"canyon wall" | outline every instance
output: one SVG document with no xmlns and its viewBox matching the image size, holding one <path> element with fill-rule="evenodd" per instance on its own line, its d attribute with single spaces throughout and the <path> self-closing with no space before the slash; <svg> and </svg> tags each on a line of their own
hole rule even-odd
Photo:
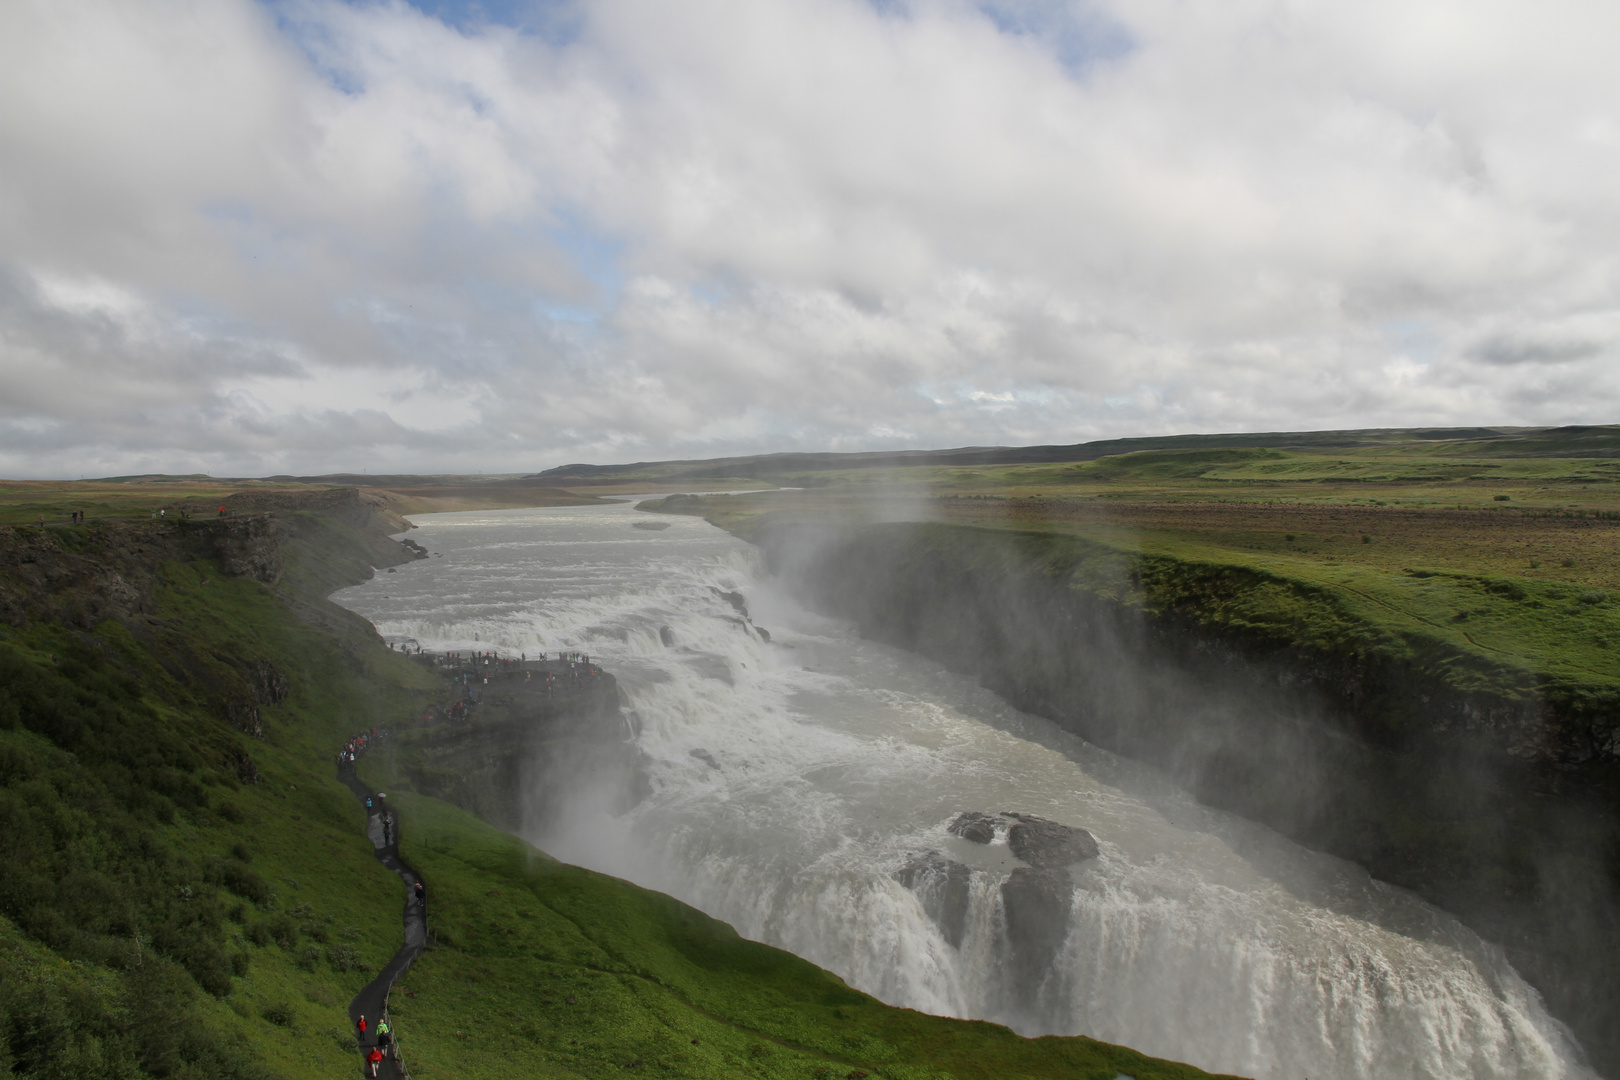
<svg viewBox="0 0 1620 1080">
<path fill-rule="evenodd" d="M 473 711 L 469 722 L 406 730 L 383 748 L 390 772 L 418 792 L 453 803 L 506 832 L 531 836 L 566 811 L 566 801 L 580 796 L 576 781 L 583 778 L 614 788 L 626 809 L 645 794 L 637 756 L 631 742 L 613 676 L 602 673 L 583 689 L 555 696 L 509 688 L 494 689 Z"/>
</svg>

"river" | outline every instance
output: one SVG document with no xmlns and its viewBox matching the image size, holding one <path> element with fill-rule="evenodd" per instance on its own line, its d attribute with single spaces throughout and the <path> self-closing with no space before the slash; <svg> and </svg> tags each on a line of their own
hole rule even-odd
<svg viewBox="0 0 1620 1080">
<path fill-rule="evenodd" d="M 652 794 L 625 814 L 584 778 L 537 778 L 536 783 L 580 783 L 570 817 L 528 837 L 553 855 L 672 894 L 759 940 L 793 951 L 887 1002 L 936 1013 L 998 1021 L 1026 1034 L 1085 1034 L 1212 1070 L 1268 1079 L 1587 1077 L 1577 1046 L 1495 949 L 1443 912 L 1343 861 L 1303 849 L 1261 826 L 1199 805 L 1155 770 L 1096 748 L 920 657 L 860 639 L 847 624 L 809 612 L 766 575 L 751 547 L 697 519 L 643 514 L 626 505 L 422 515 L 411 538 L 438 554 L 334 595 L 391 639 L 437 650 L 586 651 L 616 676 L 648 762 Z M 1014 985 L 997 888 L 1016 864 L 1005 844 L 977 845 L 948 834 L 944 826 L 964 810 L 1023 811 L 1090 830 L 1101 854 L 1070 870 L 1077 885 L 1068 929 L 1051 974 L 1037 987 Z M 932 849 L 973 868 L 961 943 L 953 946 L 895 874 L 916 853 Z M 724 595 L 742 594 L 747 620 Z"/>
</svg>

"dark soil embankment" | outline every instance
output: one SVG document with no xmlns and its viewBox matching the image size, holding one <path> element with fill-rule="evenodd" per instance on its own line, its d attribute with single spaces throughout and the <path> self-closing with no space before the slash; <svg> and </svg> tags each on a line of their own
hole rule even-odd
<svg viewBox="0 0 1620 1080">
<path fill-rule="evenodd" d="M 1233 568 L 1173 566 L 1179 608 L 1141 604 L 1143 567 L 1120 564 L 1111 586 L 1073 538 L 946 526 L 886 525 L 817 535 L 803 527 L 764 528 L 756 536 L 771 564 L 819 608 L 856 621 L 865 633 L 975 675 L 1018 707 L 1049 718 L 1098 745 L 1162 766 L 1202 800 L 1263 822 L 1303 843 L 1355 860 L 1382 879 L 1413 888 L 1504 946 L 1518 969 L 1543 993 L 1553 1013 L 1571 1025 L 1605 1075 L 1620 1075 L 1620 977 L 1611 960 L 1620 953 L 1620 815 L 1616 811 L 1615 716 L 1598 700 L 1541 696 L 1533 683 L 1505 676 L 1482 681 L 1503 690 L 1462 692 L 1448 670 L 1458 657 L 1368 646 L 1347 635 L 1336 648 L 1279 640 L 1275 627 L 1201 624 L 1196 597 L 1255 585 L 1231 579 Z"/>
</svg>

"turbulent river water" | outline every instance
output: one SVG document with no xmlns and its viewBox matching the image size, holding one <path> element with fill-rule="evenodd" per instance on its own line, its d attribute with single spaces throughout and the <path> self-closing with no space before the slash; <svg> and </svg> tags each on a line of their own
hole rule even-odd
<svg viewBox="0 0 1620 1080">
<path fill-rule="evenodd" d="M 1084 1034 L 1214 1070 L 1266 1079 L 1587 1077 L 1576 1046 L 1496 950 L 1445 913 L 1345 862 L 1308 851 L 1253 823 L 1201 806 L 1155 771 L 1089 745 L 921 657 L 861 640 L 849 625 L 809 612 L 767 575 L 750 547 L 697 519 L 656 517 L 619 505 L 421 516 L 411 538 L 440 554 L 334 596 L 389 637 L 431 649 L 588 652 L 616 676 L 646 759 L 653 793 L 624 814 L 582 785 L 571 817 L 529 837 L 558 857 L 665 891 L 735 926 L 743 935 L 793 951 L 885 1001 L 930 1012 L 1000 1021 L 1023 1033 Z M 1016 864 L 1005 844 L 976 845 L 946 833 L 945 825 L 961 810 L 1023 811 L 1090 830 L 1101 854 L 1071 870 L 1077 884 L 1066 941 L 1038 994 L 1014 985 L 997 888 Z M 954 947 L 894 874 L 915 853 L 929 849 L 973 867 L 966 931 Z M 747 621 L 721 593 L 736 591 L 746 599 Z M 536 783 L 579 783 L 581 778 L 536 778 Z"/>
</svg>

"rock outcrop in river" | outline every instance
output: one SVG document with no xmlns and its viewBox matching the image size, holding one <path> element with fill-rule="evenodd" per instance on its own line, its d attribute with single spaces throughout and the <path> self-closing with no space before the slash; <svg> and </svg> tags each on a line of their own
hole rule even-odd
<svg viewBox="0 0 1620 1080">
<path fill-rule="evenodd" d="M 967 811 L 952 820 L 946 831 L 974 843 L 991 844 L 1001 835 L 1014 855 L 1028 865 L 1014 869 L 1000 889 L 1008 949 L 1018 984 L 1027 1004 L 1053 967 L 1056 955 L 1067 935 L 1075 885 L 1066 868 L 1098 856 L 1096 840 L 1085 830 L 1026 813 Z M 932 850 L 913 857 L 894 876 L 900 883 L 917 894 L 920 903 L 953 948 L 962 946 L 971 899 L 972 868 Z"/>
</svg>

